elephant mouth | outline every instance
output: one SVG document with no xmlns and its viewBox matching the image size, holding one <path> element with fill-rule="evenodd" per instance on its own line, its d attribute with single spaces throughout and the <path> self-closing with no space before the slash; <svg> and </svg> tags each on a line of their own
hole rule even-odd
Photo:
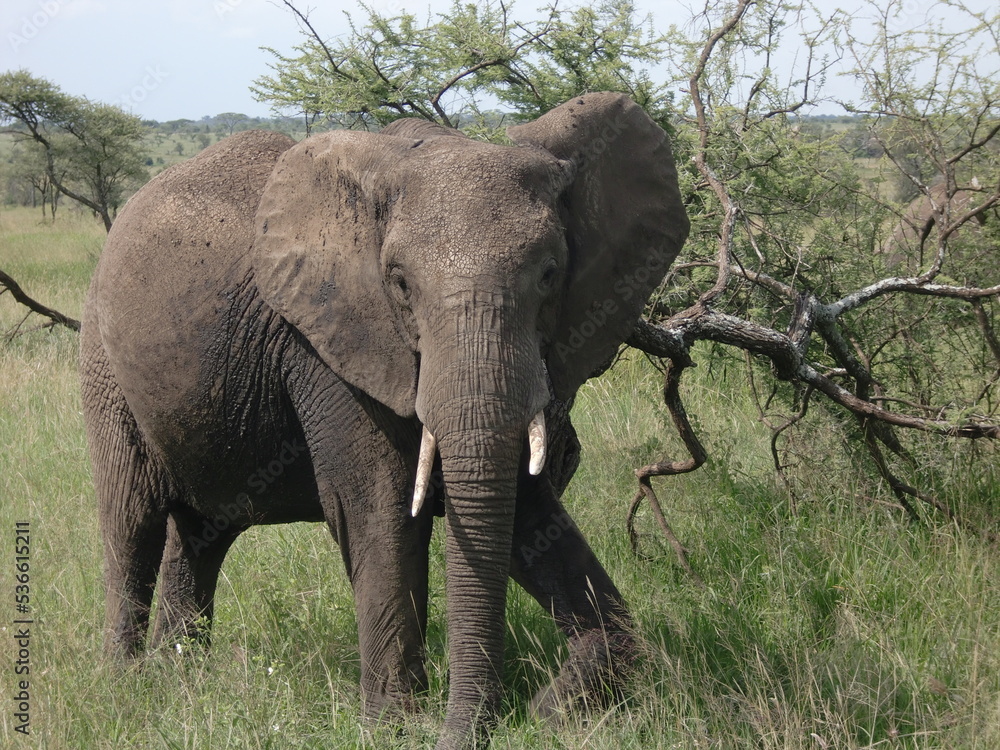
<svg viewBox="0 0 1000 750">
<path fill-rule="evenodd" d="M 414 490 L 411 507 L 411 516 L 416 517 L 422 509 L 428 490 L 432 469 L 437 452 L 437 439 L 425 425 L 422 432 Z M 528 426 L 529 462 L 528 471 L 533 476 L 539 475 L 545 467 L 547 441 L 544 410 L 539 410 Z"/>
</svg>

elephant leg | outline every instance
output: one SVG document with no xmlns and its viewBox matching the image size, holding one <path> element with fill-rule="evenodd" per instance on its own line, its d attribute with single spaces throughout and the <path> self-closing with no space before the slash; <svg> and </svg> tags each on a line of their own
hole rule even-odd
<svg viewBox="0 0 1000 750">
<path fill-rule="evenodd" d="M 428 553 L 433 517 L 428 507 L 418 518 L 411 517 L 410 510 L 419 441 L 418 427 L 377 405 L 362 402 L 324 367 L 290 379 L 292 402 L 309 406 L 298 410 L 309 417 L 301 420 L 326 521 L 339 545 L 355 599 L 361 669 L 361 692 L 365 717 L 389 720 L 414 709 L 414 694 L 427 688 L 424 664 L 424 643 L 427 623 Z"/>
<path fill-rule="evenodd" d="M 153 647 L 190 638 L 208 646 L 214 607 L 214 597 L 220 570 L 226 554 L 242 529 L 234 528 L 227 523 L 220 529 L 220 525 L 188 509 L 177 509 L 170 512 L 167 530 L 166 544 L 160 569 L 157 611 L 152 640 Z"/>
<path fill-rule="evenodd" d="M 81 386 L 103 545 L 106 604 L 105 615 L 105 650 L 111 655 L 133 658 L 143 651 L 156 579 L 165 541 L 166 515 L 162 511 L 167 484 L 163 473 L 151 458 L 144 439 L 112 373 L 103 348 L 95 339 L 96 326 L 90 320 L 83 329 L 81 348 Z"/>
<path fill-rule="evenodd" d="M 519 499 L 516 510 L 511 575 L 539 604 L 553 615 L 557 624 L 569 639 L 569 655 L 555 679 L 536 694 L 531 703 L 532 712 L 542 718 L 555 718 L 576 702 L 599 699 L 620 682 L 633 658 L 634 642 L 630 632 L 631 620 L 621 595 L 545 479 L 528 479 L 521 485 L 528 488 Z"/>
<path fill-rule="evenodd" d="M 365 716 L 372 719 L 391 720 L 415 709 L 414 695 L 427 687 L 424 659 L 428 596 L 428 553 L 432 516 L 424 513 L 420 519 L 409 518 L 406 502 L 399 502 L 394 512 L 384 512 L 372 508 L 344 524 L 340 522 L 336 531 L 342 550 L 354 594 L 361 661 L 361 690 Z"/>
<path fill-rule="evenodd" d="M 105 651 L 112 655 L 133 658 L 143 652 L 159 563 L 165 540 L 165 517 L 156 513 L 144 513 L 123 523 L 118 519 L 107 519 L 103 516 L 116 513 L 122 502 L 101 501 L 102 533 L 104 540 L 105 606 Z"/>
</svg>

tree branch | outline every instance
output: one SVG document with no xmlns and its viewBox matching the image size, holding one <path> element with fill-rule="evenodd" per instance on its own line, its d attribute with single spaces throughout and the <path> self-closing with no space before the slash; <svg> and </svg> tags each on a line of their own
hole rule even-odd
<svg viewBox="0 0 1000 750">
<path fill-rule="evenodd" d="M 694 70 L 689 80 L 689 89 L 699 134 L 699 146 L 694 153 L 694 164 L 723 207 L 724 217 L 720 231 L 717 256 L 718 264 L 718 277 L 712 288 L 703 294 L 700 301 L 706 305 L 714 301 L 728 285 L 733 236 L 739 214 L 739 207 L 732 199 L 724 183 L 709 165 L 707 156 L 710 130 L 707 112 L 701 92 L 701 80 L 705 74 L 710 59 L 716 46 L 738 25 L 756 0 L 740 0 L 732 14 L 709 38 L 703 47 Z"/>
<path fill-rule="evenodd" d="M 310 35 L 323 51 L 327 59 L 331 66 L 332 73 L 347 80 L 356 81 L 357 79 L 342 71 L 339 64 L 335 59 L 330 49 L 322 38 L 315 29 L 309 20 L 308 14 L 301 11 L 297 8 L 291 0 L 282 0 L 282 2 L 300 21 L 308 30 Z"/>
<path fill-rule="evenodd" d="M 889 424 L 951 437 L 1000 439 L 1000 424 L 970 419 L 958 422 L 895 413 L 857 396 L 822 374 L 805 359 L 799 347 L 787 334 L 699 305 L 695 306 L 673 316 L 659 326 L 642 319 L 626 343 L 654 356 L 670 358 L 676 351 L 679 344 L 687 350 L 695 340 L 709 340 L 738 347 L 770 359 L 780 379 L 806 383 L 855 415 L 873 418 Z"/>
<path fill-rule="evenodd" d="M 13 298 L 19 303 L 27 307 L 31 311 L 49 318 L 55 324 L 63 325 L 75 331 L 79 331 L 81 326 L 79 321 L 46 306 L 27 295 L 16 281 L 4 272 L 0 270 L 0 294 L 10 292 Z"/>
<path fill-rule="evenodd" d="M 667 461 L 650 464 L 635 471 L 640 486 L 630 506 L 626 523 L 633 552 L 638 554 L 638 534 L 635 528 L 635 517 L 643 498 L 648 500 L 658 525 L 677 555 L 681 565 L 697 584 L 704 585 L 689 563 L 687 552 L 670 527 L 651 482 L 652 477 L 682 474 L 697 470 L 707 459 L 707 454 L 694 432 L 679 395 L 680 376 L 685 366 L 671 360 L 667 364 L 664 375 L 663 399 L 671 415 L 675 427 L 690 455 L 688 459 L 677 461 Z"/>
<path fill-rule="evenodd" d="M 524 48 L 542 39 L 552 31 L 552 20 L 556 13 L 558 3 L 554 3 L 550 8 L 550 14 L 542 29 L 524 38 L 510 49 L 510 54 L 488 60 L 483 60 L 458 72 L 443 83 L 431 99 L 431 103 L 434 109 L 446 124 L 450 126 L 451 122 L 440 103 L 443 96 L 460 81 L 480 71 L 494 67 L 503 67 L 513 74 L 510 64 Z M 503 26 L 502 33 L 505 40 L 508 32 L 507 7 L 501 2 L 503 14 Z"/>
</svg>

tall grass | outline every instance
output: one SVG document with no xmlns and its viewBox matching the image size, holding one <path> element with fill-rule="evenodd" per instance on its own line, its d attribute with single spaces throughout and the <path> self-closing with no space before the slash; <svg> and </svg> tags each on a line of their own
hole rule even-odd
<svg viewBox="0 0 1000 750">
<path fill-rule="evenodd" d="M 694 474 L 657 481 L 662 501 L 705 586 L 699 588 L 683 571 L 648 517 L 639 517 L 645 559 L 633 557 L 624 532 L 624 514 L 634 489 L 633 468 L 666 455 L 682 455 L 659 399 L 657 373 L 635 356 L 583 388 L 573 414 L 584 446 L 584 461 L 566 496 L 567 504 L 632 607 L 642 651 L 625 701 L 611 710 L 595 709 L 557 729 L 536 725 L 524 712 L 529 696 L 557 669 L 564 644 L 544 611 L 513 585 L 508 612 L 507 713 L 492 742 L 497 748 L 992 748 L 1000 746 L 1000 560 L 995 546 L 946 522 L 909 525 L 841 448 L 843 436 L 818 414 L 797 439 L 810 442 L 812 460 L 801 459 L 792 472 L 799 501 L 794 508 L 771 470 L 767 435 L 738 373 L 719 366 L 701 352 L 702 367 L 685 375 L 684 396 L 712 459 Z M 251 529 L 236 543 L 223 571 L 212 650 L 202 654 L 185 642 L 151 657 L 138 668 L 122 668 L 102 660 L 101 551 L 76 384 L 76 335 L 60 329 L 30 332 L 0 345 L 0 529 L 30 519 L 33 545 L 32 737 L 16 735 L 8 702 L 3 712 L 0 745 L 37 748 L 421 748 L 433 746 L 446 701 L 445 604 L 440 530 L 434 538 L 428 656 L 431 687 L 423 711 L 400 729 L 365 727 L 359 719 L 357 638 L 352 600 L 336 547 L 323 526 L 302 524 Z M 65 211 L 53 226 L 24 211 L 0 212 L 0 265 L 37 298 L 76 317 L 102 237 L 100 228 Z M 934 479 L 952 504 L 987 504 L 999 495 L 996 463 L 970 464 L 967 446 L 943 450 Z M 0 626 L 11 627 L 13 538 L 8 534 L 0 560 Z M 13 639 L 4 637 L 0 649 L 3 695 L 12 691 Z M 6 296 L 0 298 L 0 330 L 10 330 L 24 315 Z"/>
</svg>

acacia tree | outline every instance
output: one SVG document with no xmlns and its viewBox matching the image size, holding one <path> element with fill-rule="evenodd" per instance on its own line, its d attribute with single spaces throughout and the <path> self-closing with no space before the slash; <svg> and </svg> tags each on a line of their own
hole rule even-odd
<svg viewBox="0 0 1000 750">
<path fill-rule="evenodd" d="M 282 1 L 300 24 L 305 39 L 289 56 L 272 49 L 274 75 L 260 77 L 252 88 L 258 100 L 270 102 L 276 112 L 302 112 L 308 124 L 320 120 L 337 127 L 378 128 L 400 117 L 417 116 L 449 126 L 462 125 L 483 138 L 502 138 L 503 119 L 484 117 L 486 104 L 512 110 L 515 118 L 527 119 L 544 112 L 578 92 L 590 90 L 617 90 L 626 92 L 653 113 L 659 113 L 663 94 L 643 67 L 656 63 L 662 55 L 661 40 L 652 33 L 648 20 L 638 19 L 631 0 L 608 0 L 566 12 L 553 4 L 536 21 L 516 21 L 512 4 L 492 0 L 475 4 L 456 1 L 449 12 L 422 25 L 412 13 L 387 17 L 363 5 L 368 17 L 363 25 L 348 17 L 350 33 L 333 41 L 326 40 L 311 23 L 308 15 L 289 0 Z"/>
<path fill-rule="evenodd" d="M 127 189 L 147 179 L 141 143 L 145 131 L 140 119 L 116 107 L 66 95 L 56 86 L 23 70 L 0 74 L 0 124 L 5 132 L 17 139 L 30 141 L 42 148 L 49 181 L 57 191 L 95 211 L 109 231 Z"/>
<path fill-rule="evenodd" d="M 35 162 L 40 162 L 44 179 L 38 184 L 48 190 L 53 220 L 55 216 L 56 191 L 82 204 L 99 216 L 108 232 L 128 188 L 148 180 L 141 144 L 145 131 L 140 120 L 117 107 L 67 95 L 47 80 L 33 76 L 27 70 L 0 73 L 0 131 L 13 137 L 22 148 L 23 165 L 37 181 L 39 172 Z M 49 325 L 60 324 L 78 331 L 79 323 L 31 298 L 8 274 L 0 272 L 0 294 L 8 292 L 29 310 L 49 318 Z"/>
<path fill-rule="evenodd" d="M 245 126 L 248 120 L 247 116 L 241 113 L 229 112 L 217 114 L 214 118 L 219 128 L 220 134 L 228 135 L 232 135 L 240 125 Z"/>
</svg>

